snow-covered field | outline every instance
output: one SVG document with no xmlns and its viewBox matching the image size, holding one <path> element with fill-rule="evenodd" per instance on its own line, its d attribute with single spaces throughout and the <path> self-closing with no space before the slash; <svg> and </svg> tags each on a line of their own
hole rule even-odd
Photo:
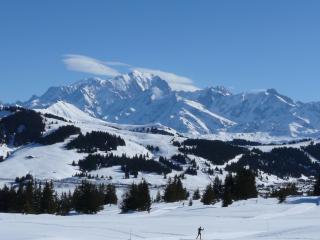
<svg viewBox="0 0 320 240">
<path fill-rule="evenodd" d="M 320 200 L 316 198 L 303 197 L 301 198 L 290 198 L 285 204 L 278 204 L 276 199 L 254 199 L 236 202 L 228 208 L 222 208 L 219 203 L 213 206 L 205 206 L 198 202 L 194 202 L 193 206 L 182 205 L 182 203 L 166 204 L 154 204 L 150 213 L 141 213 L 121 214 L 116 206 L 106 206 L 104 210 L 96 215 L 76 215 L 64 216 L 42 215 L 0 214 L 0 225 L 1 239 L 10 240 L 98 240 L 118 239 L 122 240 L 135 239 L 158 240 L 184 240 L 195 239 L 197 228 L 201 225 L 204 229 L 203 240 L 230 239 L 253 240 L 260 239 L 267 240 L 301 239 L 305 240 L 310 239 L 318 240 L 320 236 L 320 207 L 315 203 Z"/>
</svg>

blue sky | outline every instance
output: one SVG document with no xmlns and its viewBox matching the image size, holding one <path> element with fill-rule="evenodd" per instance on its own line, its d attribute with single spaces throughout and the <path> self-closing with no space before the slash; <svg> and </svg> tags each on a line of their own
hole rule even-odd
<svg viewBox="0 0 320 240">
<path fill-rule="evenodd" d="M 154 69 L 173 73 L 188 80 L 192 79 L 194 85 L 201 87 L 216 85 L 223 85 L 230 88 L 235 92 L 275 87 L 280 92 L 298 100 L 307 101 L 319 101 L 320 75 L 320 1 L 268 0 L 261 1 L 229 0 L 218 1 L 150 0 L 101 0 L 85 1 L 78 0 L 34 1 L 3 0 L 0 5 L 0 100 L 6 102 L 28 99 L 32 94 L 42 94 L 48 87 L 71 83 L 94 74 L 78 69 L 82 67 L 86 69 L 95 63 L 93 72 L 101 75 L 114 74 L 111 70 L 120 66 L 114 62 L 124 63 L 137 68 Z M 90 59 L 89 63 L 80 62 Z"/>
</svg>

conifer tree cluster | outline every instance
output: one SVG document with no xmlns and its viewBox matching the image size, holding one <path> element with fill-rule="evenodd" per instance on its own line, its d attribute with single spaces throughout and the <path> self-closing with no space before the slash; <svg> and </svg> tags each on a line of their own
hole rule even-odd
<svg viewBox="0 0 320 240">
<path fill-rule="evenodd" d="M 180 152 L 187 154 L 193 154 L 204 158 L 210 161 L 215 164 L 220 165 L 240 154 L 248 152 L 249 151 L 245 148 L 237 146 L 221 141 L 217 140 L 195 139 L 188 139 L 183 142 L 181 147 L 179 149 Z"/>
<path fill-rule="evenodd" d="M 234 178 L 234 190 L 233 192 L 235 201 L 236 200 L 244 200 L 257 197 L 258 192 L 257 192 L 255 179 L 255 175 L 252 171 L 245 169 L 240 169 L 236 174 Z"/>
<path fill-rule="evenodd" d="M 279 203 L 281 203 L 285 201 L 287 196 L 294 195 L 299 195 L 299 193 L 295 184 L 293 183 L 289 183 L 279 189 L 273 191 L 270 196 L 272 197 L 276 197 L 279 201 Z"/>
<path fill-rule="evenodd" d="M 62 142 L 67 138 L 72 135 L 78 134 L 81 132 L 79 128 L 72 125 L 68 125 L 66 126 L 62 126 L 60 127 L 56 130 L 48 135 L 44 136 L 43 136 L 37 140 L 36 141 L 41 144 L 45 145 L 49 145 L 54 144 L 60 142 Z"/>
<path fill-rule="evenodd" d="M 148 145 L 146 147 L 149 151 L 154 152 L 159 152 L 159 150 L 160 150 L 158 146 Z"/>
<path fill-rule="evenodd" d="M 213 182 L 207 185 L 201 197 L 199 190 L 194 191 L 193 200 L 196 200 L 201 198 L 201 202 L 205 205 L 210 205 L 222 200 L 222 206 L 226 207 L 231 204 L 235 200 L 244 200 L 249 198 L 253 198 L 257 197 L 258 192 L 257 192 L 254 173 L 249 170 L 242 169 L 237 172 L 235 176 L 230 173 L 227 175 L 224 181 L 224 185 L 222 182 L 217 176 Z"/>
<path fill-rule="evenodd" d="M 189 160 L 190 159 L 186 156 L 188 155 L 176 154 L 172 156 L 171 157 L 172 160 L 181 164 L 187 164 L 187 163 Z"/>
<path fill-rule="evenodd" d="M 11 187 L 5 186 L 0 190 L 0 212 L 22 213 L 31 214 L 40 214 L 44 213 L 51 214 L 67 215 L 72 209 L 80 213 L 92 214 L 97 212 L 102 209 L 105 204 L 117 204 L 116 188 L 112 185 L 97 185 L 84 181 L 78 186 L 76 188 L 73 194 L 69 193 L 63 193 L 59 196 L 55 191 L 52 182 L 47 182 L 43 185 L 33 180 L 28 178 L 29 179 L 23 182 L 21 180 L 17 186 L 12 185 Z"/>
<path fill-rule="evenodd" d="M 182 171 L 183 169 L 181 165 L 173 162 L 169 160 L 164 157 L 160 156 L 159 158 L 159 162 L 161 163 L 170 169 L 177 171 Z"/>
<path fill-rule="evenodd" d="M 256 188 L 255 175 L 251 170 L 244 169 L 240 169 L 236 174 L 235 176 L 232 176 L 232 174 L 228 174 L 225 179 L 225 181 L 222 194 L 222 198 L 223 202 L 222 205 L 225 207 L 231 204 L 233 200 L 244 200 L 257 197 L 258 193 Z"/>
<path fill-rule="evenodd" d="M 222 197 L 222 184 L 221 180 L 217 177 L 213 180 L 215 181 L 211 184 L 208 184 L 202 196 L 201 201 L 204 205 L 208 205 L 213 204 L 219 201 Z"/>
<path fill-rule="evenodd" d="M 118 200 L 116 193 L 116 189 L 114 185 L 110 184 L 108 184 L 105 189 L 104 191 L 105 195 L 104 200 L 104 204 L 117 204 Z"/>
<path fill-rule="evenodd" d="M 169 132 L 162 129 L 159 129 L 155 127 L 150 127 L 152 128 L 147 128 L 146 131 L 147 133 L 151 132 L 149 133 L 158 134 L 172 136 L 174 136 L 174 134 Z"/>
<path fill-rule="evenodd" d="M 312 142 L 307 146 L 301 148 L 304 150 L 312 156 L 317 159 L 320 160 L 320 143 L 314 144 L 314 142 Z"/>
<path fill-rule="evenodd" d="M 100 168 L 105 168 L 115 166 L 122 166 L 121 169 L 129 175 L 137 175 L 138 171 L 147 172 L 152 172 L 160 174 L 166 174 L 171 172 L 170 168 L 156 161 L 152 160 L 148 160 L 145 155 L 138 155 L 131 157 L 127 157 L 124 153 L 122 156 L 118 156 L 111 153 L 106 155 L 96 154 L 90 154 L 86 157 L 78 162 L 81 171 L 89 171 L 96 170 Z"/>
<path fill-rule="evenodd" d="M 80 152 L 91 153 L 95 152 L 98 150 L 107 152 L 108 151 L 112 150 L 116 150 L 118 146 L 124 146 L 125 142 L 121 137 L 107 133 L 108 132 L 95 131 L 91 131 L 93 132 L 87 133 L 84 136 L 82 133 L 76 138 L 69 142 L 66 146 L 67 149 L 76 149 Z"/>
<path fill-rule="evenodd" d="M 165 202 L 174 202 L 178 201 L 185 200 L 188 198 L 188 193 L 186 189 L 187 188 L 184 188 L 180 178 L 177 176 L 176 175 L 173 179 L 173 181 L 170 177 L 164 191 L 164 195 L 163 198 Z"/>
<path fill-rule="evenodd" d="M 20 183 L 17 188 L 13 187 L 14 186 L 9 187 L 5 185 L 0 191 L 0 212 L 28 213 L 36 214 L 45 213 L 51 214 L 56 213 L 58 206 L 57 196 L 53 188 L 52 182 L 46 182 L 43 187 L 38 183 L 32 180 L 25 183 Z"/>
<path fill-rule="evenodd" d="M 188 167 L 184 172 L 186 174 L 195 176 L 196 174 L 197 176 L 197 169 L 192 167 Z"/>
<path fill-rule="evenodd" d="M 213 188 L 212 184 L 208 184 L 205 190 L 205 191 L 202 196 L 201 201 L 204 205 L 208 205 L 213 204 L 217 202 L 218 198 L 215 194 Z"/>
<path fill-rule="evenodd" d="M 44 113 L 43 116 L 47 118 L 58 120 L 71 123 L 72 122 L 71 120 L 67 120 L 64 118 L 63 117 L 48 113 Z"/>
<path fill-rule="evenodd" d="M 29 110 L 21 108 L 16 109 L 15 113 L 0 119 L 0 142 L 4 142 L 9 143 L 10 141 L 13 145 L 18 146 L 29 143 L 33 142 L 39 138 L 40 138 L 45 129 L 45 125 L 42 118 L 41 114 L 33 110 Z"/>
<path fill-rule="evenodd" d="M 235 172 L 244 167 L 249 166 L 251 170 L 256 171 L 260 170 L 266 173 L 275 175 L 282 178 L 285 177 L 293 177 L 297 178 L 302 176 L 300 175 L 309 176 L 314 175 L 320 172 L 320 165 L 316 162 L 311 161 L 309 156 L 302 149 L 289 147 L 281 147 L 272 149 L 270 152 L 263 152 L 259 149 L 252 149 L 251 152 L 245 154 L 236 162 L 232 163 L 226 167 L 226 170 Z M 316 154 L 316 145 L 311 147 L 304 147 L 305 151 L 309 151 L 313 154 Z"/>
<path fill-rule="evenodd" d="M 123 213 L 125 213 L 131 211 L 150 211 L 151 207 L 151 199 L 148 184 L 144 179 L 141 183 L 137 184 L 134 183 L 130 185 L 128 191 L 123 195 L 123 199 L 121 205 L 121 209 Z"/>
</svg>

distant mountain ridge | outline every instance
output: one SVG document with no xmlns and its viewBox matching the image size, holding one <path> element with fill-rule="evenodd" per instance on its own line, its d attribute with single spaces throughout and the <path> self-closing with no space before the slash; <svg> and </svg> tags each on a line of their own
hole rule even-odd
<svg viewBox="0 0 320 240">
<path fill-rule="evenodd" d="M 200 134 L 207 134 L 221 132 L 249 133 L 254 132 L 265 132 L 275 136 L 308 137 L 319 136 L 320 130 L 320 102 L 307 103 L 297 102 L 273 89 L 257 92 L 234 94 L 222 86 L 212 87 L 191 91 L 175 91 L 166 80 L 157 75 L 136 71 L 109 79 L 91 78 L 77 82 L 68 86 L 51 87 L 41 96 L 34 96 L 29 100 L 19 104 L 31 108 L 46 108 L 60 100 L 71 104 L 95 117 L 111 122 L 123 124 L 143 124 L 158 123 L 169 127 L 183 133 Z"/>
</svg>

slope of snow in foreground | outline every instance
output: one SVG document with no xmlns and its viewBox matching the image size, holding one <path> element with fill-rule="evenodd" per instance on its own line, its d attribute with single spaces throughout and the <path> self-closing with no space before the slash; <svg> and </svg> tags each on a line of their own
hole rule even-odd
<svg viewBox="0 0 320 240">
<path fill-rule="evenodd" d="M 119 208 L 106 206 L 105 210 L 95 215 L 76 215 L 66 216 L 40 215 L 0 214 L 0 223 L 1 239 L 12 240 L 92 240 L 106 240 L 113 239 L 122 240 L 135 239 L 158 240 L 195 240 L 197 228 L 201 225 L 204 229 L 203 240 L 229 239 L 246 240 L 311 239 L 318 240 L 320 235 L 320 207 L 315 203 L 320 200 L 316 198 L 302 197 L 302 198 L 290 198 L 286 204 L 278 204 L 276 199 L 253 199 L 237 202 L 227 208 L 221 208 L 219 203 L 213 206 L 205 206 L 196 201 L 192 207 L 179 203 L 169 204 L 154 204 L 150 213 L 119 214 Z"/>
</svg>

